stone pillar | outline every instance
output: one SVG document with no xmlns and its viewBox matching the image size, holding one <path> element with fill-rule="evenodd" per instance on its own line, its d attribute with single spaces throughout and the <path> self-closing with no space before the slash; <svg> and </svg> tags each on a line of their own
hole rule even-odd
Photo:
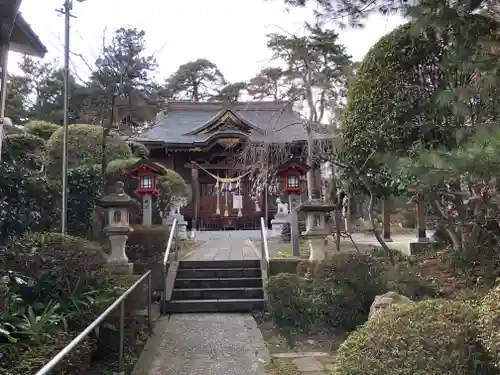
<svg viewBox="0 0 500 375">
<path fill-rule="evenodd" d="M 351 219 L 352 214 L 351 211 L 351 204 L 352 202 L 349 196 L 346 200 L 345 214 L 344 219 L 344 228 L 347 233 L 351 233 L 352 232 Z"/>
<path fill-rule="evenodd" d="M 387 198 L 382 201 L 382 230 L 383 238 L 385 242 L 392 242 L 391 233 L 390 223 L 391 203 L 390 199 Z"/>
<path fill-rule="evenodd" d="M 297 196 L 293 194 L 289 195 L 290 219 L 290 232 L 293 252 L 293 256 L 300 257 L 300 237 L 298 221 L 298 216 L 296 208 L 297 208 Z"/>
<path fill-rule="evenodd" d="M 152 195 L 150 194 L 144 194 L 142 198 L 142 207 L 143 211 L 142 214 L 142 224 L 145 226 L 151 226 L 152 224 L 153 204 Z"/>
<path fill-rule="evenodd" d="M 194 210 L 193 215 L 192 230 L 197 230 L 198 228 L 200 200 L 200 194 L 199 175 L 199 171 L 193 162 L 191 173 L 192 180 L 193 200 L 193 206 Z"/>
<path fill-rule="evenodd" d="M 427 242 L 428 240 L 426 234 L 425 215 L 426 217 L 426 206 L 424 201 L 421 200 L 416 202 L 416 214 L 417 218 L 416 223 L 416 231 L 417 241 L 420 242 Z"/>
</svg>

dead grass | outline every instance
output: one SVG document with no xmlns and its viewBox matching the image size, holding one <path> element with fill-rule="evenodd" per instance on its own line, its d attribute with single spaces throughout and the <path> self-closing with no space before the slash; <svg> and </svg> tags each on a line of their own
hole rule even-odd
<svg viewBox="0 0 500 375">
<path fill-rule="evenodd" d="M 274 359 L 266 365 L 265 368 L 267 373 L 271 375 L 300 375 L 300 373 L 296 367 L 291 362 L 291 360 L 285 359 Z"/>
<path fill-rule="evenodd" d="M 285 334 L 276 327 L 271 321 L 267 320 L 262 316 L 254 317 L 271 354 L 294 352 L 321 352 L 333 354 L 345 339 L 347 335 L 337 330 L 329 329 L 324 329 L 315 333 L 304 333 L 298 332 L 294 333 L 293 341 L 293 345 L 291 345 Z"/>
</svg>

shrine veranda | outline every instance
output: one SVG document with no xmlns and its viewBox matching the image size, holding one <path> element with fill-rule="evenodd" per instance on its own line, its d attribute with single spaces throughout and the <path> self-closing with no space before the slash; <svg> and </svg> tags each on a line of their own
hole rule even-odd
<svg viewBox="0 0 500 375">
<path fill-rule="evenodd" d="M 187 205 L 181 209 L 189 229 L 194 227 L 199 230 L 256 229 L 262 216 L 268 218 L 268 225 L 276 212 L 276 195 L 268 191 L 264 191 L 256 195 L 248 166 L 243 164 L 239 155 L 247 142 L 273 142 L 285 144 L 295 144 L 302 148 L 305 144 L 306 136 L 300 115 L 284 103 L 262 102 L 243 102 L 235 103 L 172 101 L 167 103 L 166 111 L 158 115 L 158 120 L 148 131 L 133 140 L 143 144 L 151 151 L 148 162 L 154 168 L 160 165 L 173 170 L 180 174 L 191 188 L 192 198 Z"/>
</svg>

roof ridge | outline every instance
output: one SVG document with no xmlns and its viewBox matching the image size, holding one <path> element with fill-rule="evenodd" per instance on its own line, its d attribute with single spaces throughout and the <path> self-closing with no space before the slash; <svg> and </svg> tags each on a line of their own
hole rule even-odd
<svg viewBox="0 0 500 375">
<path fill-rule="evenodd" d="M 167 101 L 167 112 L 176 111 L 182 111 L 186 110 L 193 111 L 219 111 L 225 109 L 237 111 L 284 111 L 289 112 L 294 110 L 290 102 L 259 101 L 226 102 L 221 101 L 199 102 L 184 100 L 177 100 L 175 101 Z"/>
</svg>

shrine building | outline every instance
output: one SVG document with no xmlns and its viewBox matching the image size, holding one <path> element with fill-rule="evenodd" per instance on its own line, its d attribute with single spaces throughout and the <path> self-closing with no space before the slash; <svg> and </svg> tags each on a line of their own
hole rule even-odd
<svg viewBox="0 0 500 375">
<path fill-rule="evenodd" d="M 238 155 L 247 142 L 295 144 L 303 148 L 307 139 L 301 116 L 285 103 L 265 102 L 240 102 L 234 103 L 210 102 L 170 101 L 151 128 L 133 140 L 144 144 L 150 151 L 149 161 L 163 165 L 179 173 L 191 188 L 192 198 L 182 212 L 190 227 L 194 227 L 199 230 L 248 229 L 258 228 L 260 218 L 267 211 L 266 217 L 272 218 L 276 210 L 275 202 L 276 196 L 269 195 L 267 200 L 264 193 L 256 197 L 248 173 L 248 165 L 243 165 Z"/>
</svg>

